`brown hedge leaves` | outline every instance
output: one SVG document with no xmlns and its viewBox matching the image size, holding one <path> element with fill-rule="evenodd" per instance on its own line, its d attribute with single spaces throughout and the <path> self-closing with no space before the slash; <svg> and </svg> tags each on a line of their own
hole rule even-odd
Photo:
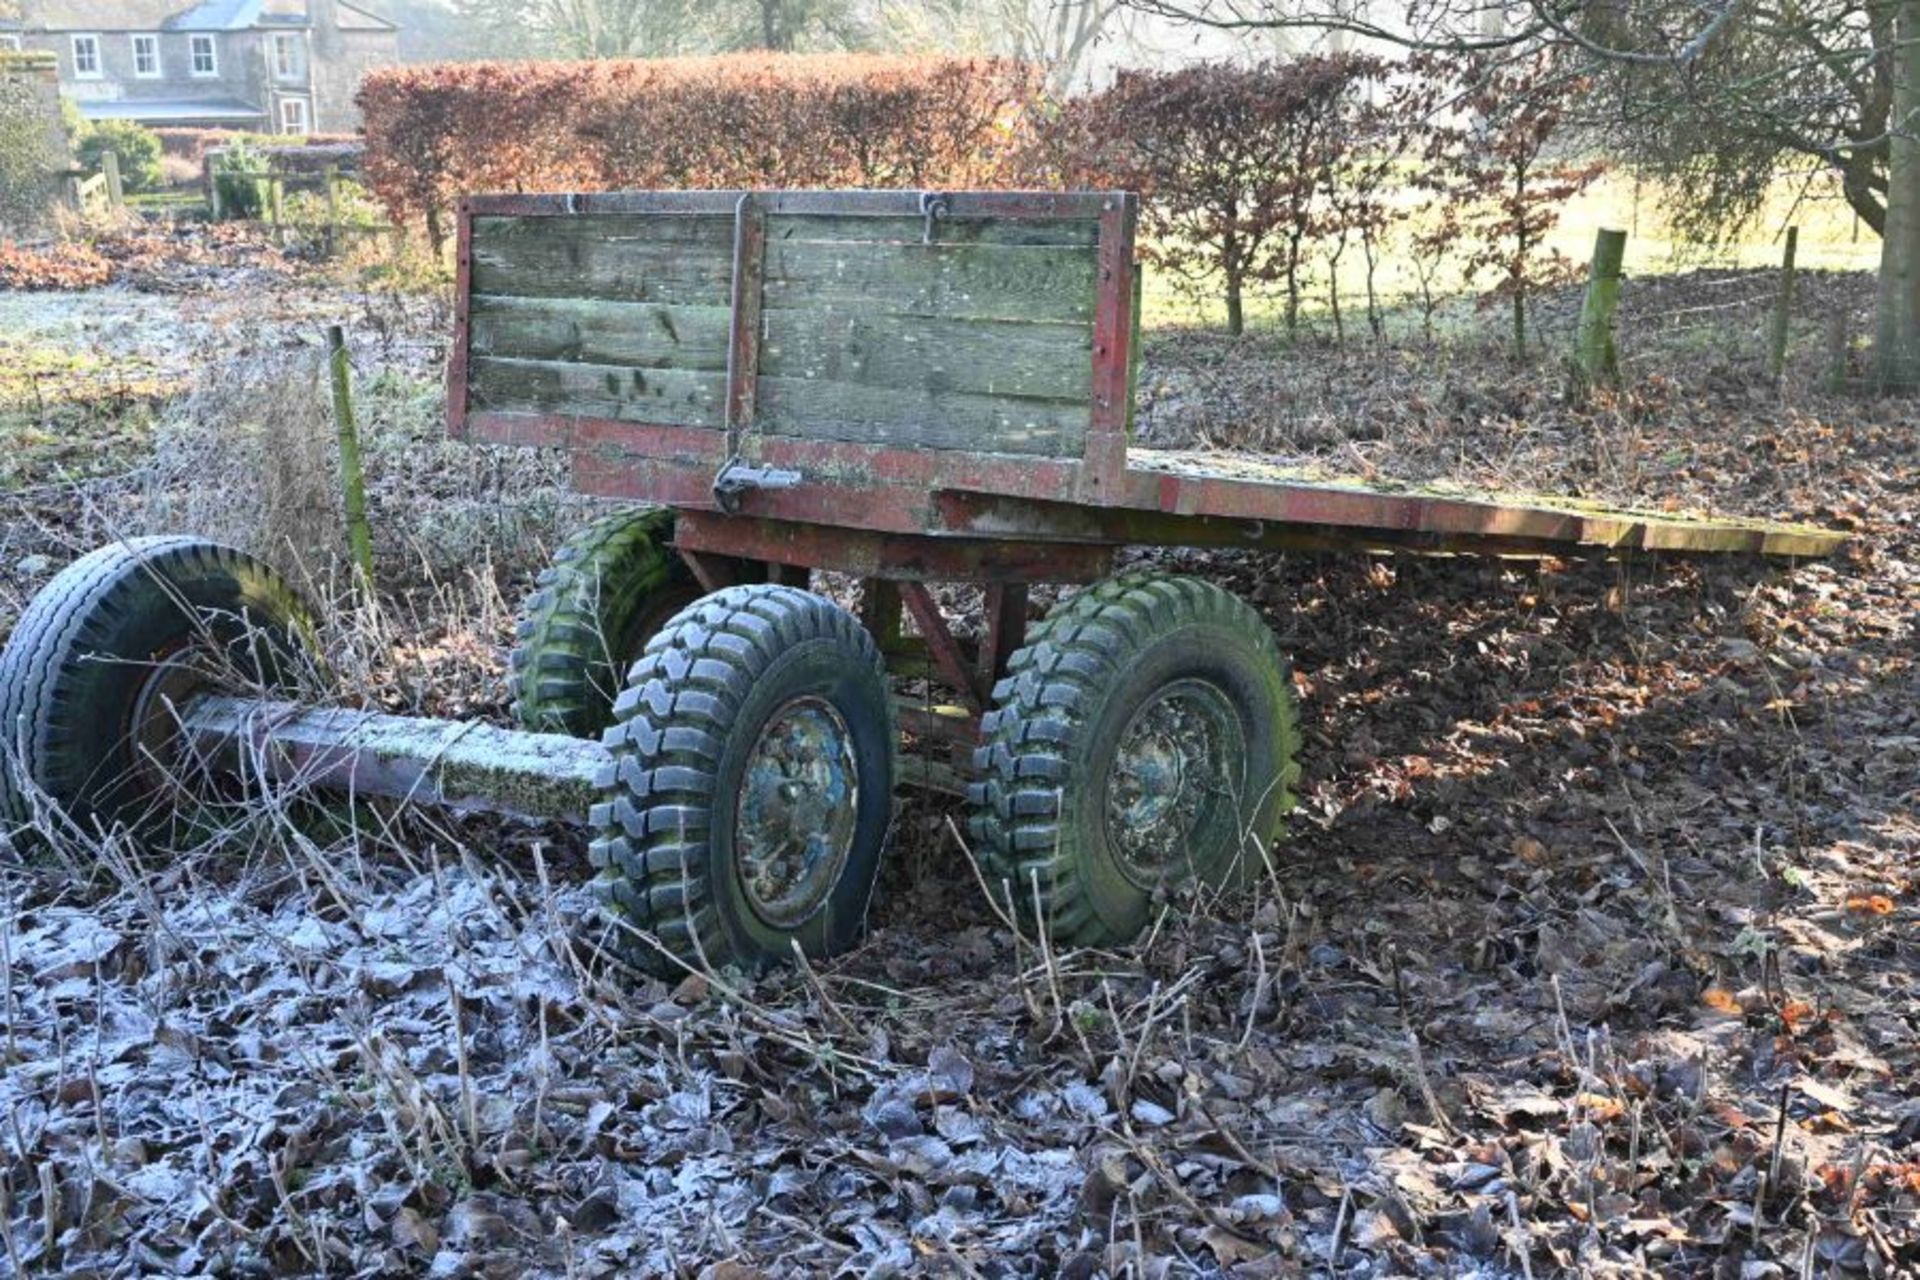
<svg viewBox="0 0 1920 1280">
<path fill-rule="evenodd" d="M 744 54 L 664 60 L 442 64 L 382 69 L 366 78 L 358 98 L 367 123 L 367 180 L 396 219 L 423 218 L 436 245 L 444 235 L 444 215 L 460 195 L 481 192 L 797 187 L 1004 186 L 1010 179 L 1023 118 L 1041 92 L 1039 69 L 1006 60 L 832 55 Z"/>
</svg>

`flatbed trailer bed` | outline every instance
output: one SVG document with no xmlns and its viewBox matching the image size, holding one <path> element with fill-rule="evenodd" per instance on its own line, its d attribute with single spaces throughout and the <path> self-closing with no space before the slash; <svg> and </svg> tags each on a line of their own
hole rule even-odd
<svg viewBox="0 0 1920 1280">
<path fill-rule="evenodd" d="M 1129 440 L 1140 343 L 1134 197 L 1123 193 L 693 192 L 471 197 L 459 209 L 456 327 L 448 367 L 448 429 L 467 441 L 565 450 L 577 489 L 629 503 L 570 543 L 530 600 L 513 661 L 517 730 L 301 706 L 284 698 L 284 673 L 310 629 L 293 592 L 257 560 L 195 539 L 159 539 L 102 548 L 56 577 L 22 618 L 0 661 L 0 837 L 52 804 L 90 823 L 137 823 L 237 779 L 587 823 L 613 949 L 661 972 L 833 952 L 855 939 L 889 830 L 895 782 L 923 781 L 967 796 L 972 834 L 1004 917 L 1036 923 L 1060 942 L 1111 944 L 1130 938 L 1173 882 L 1235 883 L 1272 856 L 1298 775 L 1299 724 L 1283 656 L 1256 612 L 1214 584 L 1158 572 L 1113 574 L 1125 547 L 1180 546 L 1531 556 L 1655 552 L 1827 556 L 1846 536 L 1809 526 L 1636 511 L 1582 501 L 1350 480 L 1259 457 L 1139 448 Z M 940 581 L 982 585 L 979 627 L 956 629 L 928 589 Z M 861 579 L 859 616 L 806 589 L 816 569 Z M 1036 620 L 1030 586 L 1085 583 Z M 896 774 L 893 755 L 903 730 L 928 758 Z"/>
<path fill-rule="evenodd" d="M 1636 511 L 1580 501 L 1329 478 L 1260 457 L 1139 448 L 1128 441 L 1139 346 L 1133 196 L 1120 193 L 715 192 L 473 197 L 460 208 L 457 336 L 449 373 L 450 430 L 469 440 L 567 449 L 582 491 L 726 517 L 899 538 L 1108 545 L 1183 544 L 1534 554 L 1590 548 L 1822 556 L 1839 548 L 1845 535 L 1805 526 Z M 684 549 L 800 553 L 833 540 L 800 532 L 788 540 L 696 517 L 679 536 Z M 731 465 L 748 480 L 731 501 L 715 492 L 720 471 Z M 633 341 L 636 326 L 654 326 L 659 342 Z M 964 558 L 959 544 L 941 553 L 945 564 Z M 754 486 L 773 472 L 786 487 Z"/>
</svg>

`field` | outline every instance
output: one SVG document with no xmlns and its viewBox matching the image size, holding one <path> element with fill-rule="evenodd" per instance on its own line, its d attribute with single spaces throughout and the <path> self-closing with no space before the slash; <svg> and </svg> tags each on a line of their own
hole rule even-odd
<svg viewBox="0 0 1920 1280">
<path fill-rule="evenodd" d="M 1628 232 L 1623 272 L 1630 279 L 1704 269 L 1760 271 L 1780 265 L 1785 227 L 1798 227 L 1798 267 L 1822 271 L 1873 271 L 1879 263 L 1879 239 L 1856 219 L 1830 182 L 1782 179 L 1754 219 L 1722 244 L 1709 247 L 1689 243 L 1669 225 L 1666 208 L 1673 197 L 1656 183 L 1636 178 L 1629 170 L 1609 171 L 1557 210 L 1557 220 L 1545 237 L 1545 247 L 1581 269 L 1591 260 L 1596 231 L 1608 227 Z M 1163 326 L 1218 325 L 1224 322 L 1224 307 L 1205 281 L 1196 289 L 1168 276 L 1149 276 L 1146 288 L 1147 322 Z M 1404 250 L 1405 226 L 1380 259 L 1374 286 L 1387 305 L 1387 326 L 1412 332 L 1420 323 L 1412 303 L 1419 291 L 1418 273 Z M 1342 252 L 1338 275 L 1343 305 L 1356 329 L 1364 327 L 1365 265 L 1357 242 Z M 1248 299 L 1249 325 L 1278 325 L 1281 299 L 1269 291 Z M 1306 292 L 1303 308 L 1324 326 L 1327 309 L 1325 267 L 1320 263 Z M 1442 269 L 1438 283 L 1441 292 L 1461 292 L 1467 284 Z"/>
<path fill-rule="evenodd" d="M 1159 557 L 1255 601 L 1294 660 L 1308 745 L 1302 803 L 1275 874 L 1242 901 L 1174 901 L 1145 941 L 1121 952 L 1036 953 L 980 893 L 959 808 L 909 792 L 866 943 L 833 963 L 750 982 L 724 972 L 669 985 L 612 974 L 578 943 L 586 859 L 567 831 L 365 807 L 319 829 L 282 796 L 181 856 L 80 839 L 31 861 L 0 850 L 0 1274 L 859 1275 L 1902 1275 L 1920 1269 L 1920 665 L 1920 409 L 1829 392 L 1833 335 L 1865 332 L 1872 280 L 1858 271 L 1809 271 L 1793 314 L 1794 358 L 1776 389 L 1761 358 L 1772 290 L 1764 257 L 1630 280 L 1621 318 L 1625 386 L 1569 408 L 1558 363 L 1580 301 L 1570 290 L 1540 300 L 1535 362 L 1505 355 L 1503 315 L 1453 301 L 1432 345 L 1400 311 L 1388 341 L 1225 337 L 1158 310 L 1140 383 L 1143 440 L 1282 455 L 1372 476 L 1460 481 L 1840 525 L 1857 535 L 1848 554 L 1815 565 L 1673 559 L 1501 562 L 1214 553 Z M 110 537 L 186 528 L 250 546 L 327 601 L 335 697 L 396 710 L 503 719 L 512 610 L 557 541 L 589 515 L 551 458 L 455 447 L 438 436 L 445 303 L 224 248 L 199 268 L 80 292 L 0 294 L 0 638 L 33 592 L 76 555 Z M 380 599 L 349 606 L 319 355 L 327 322 L 347 323 L 368 447 Z"/>
</svg>

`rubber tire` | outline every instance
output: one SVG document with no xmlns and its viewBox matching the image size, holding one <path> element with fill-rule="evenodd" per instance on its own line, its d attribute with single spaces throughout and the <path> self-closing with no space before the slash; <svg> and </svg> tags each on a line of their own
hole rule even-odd
<svg viewBox="0 0 1920 1280">
<path fill-rule="evenodd" d="M 850 948 L 860 936 L 892 819 L 897 742 L 890 692 L 880 654 L 870 634 L 850 613 L 816 594 L 780 584 L 734 586 L 705 597 L 679 614 L 647 645 L 615 707 L 616 724 L 603 736 L 613 758 L 600 777 L 603 799 L 592 808 L 590 857 L 598 871 L 596 884 L 613 919 L 605 941 L 632 964 L 667 977 L 733 965 L 755 972 L 791 960 L 795 940 L 809 956 L 826 956 Z M 747 756 L 770 715 L 791 699 L 808 693 L 823 697 L 842 716 L 853 739 L 859 808 L 846 867 L 818 911 L 792 928 L 772 927 L 753 912 L 739 883 L 733 849 L 734 805 Z M 652 934 L 672 959 L 631 933 L 632 928 Z"/>
<path fill-rule="evenodd" d="M 139 537 L 99 548 L 68 566 L 34 597 L 0 653 L 0 832 L 30 822 L 34 808 L 16 784 L 20 774 L 82 827 L 147 826 L 156 800 L 132 772 L 136 754 L 128 729 L 152 660 L 200 636 L 228 649 L 234 666 L 264 687 L 279 687 L 297 677 L 313 651 L 311 614 L 295 591 L 270 567 L 236 549 L 190 537 Z"/>
<path fill-rule="evenodd" d="M 1211 681 L 1240 711 L 1247 763 L 1239 826 L 1249 837 L 1193 851 L 1193 872 L 1206 883 L 1229 888 L 1257 869 L 1295 802 L 1299 729 L 1288 668 L 1267 626 L 1251 607 L 1216 585 L 1156 572 L 1118 576 L 1082 590 L 1054 609 L 1010 658 L 1007 676 L 994 687 L 994 706 L 984 717 L 968 820 L 997 894 L 1003 880 L 1014 890 L 1016 919 L 1034 919 L 1032 878 L 1037 872 L 1041 912 L 1054 939 L 1069 945 L 1112 946 L 1130 941 L 1149 920 L 1153 895 L 1125 876 L 1103 836 L 1104 773 L 1130 716 L 1158 690 L 1174 680 L 1196 677 Z"/>
<path fill-rule="evenodd" d="M 700 595 L 690 570 L 669 546 L 675 514 L 669 508 L 640 508 L 622 511 L 594 522 L 565 542 L 523 606 L 508 674 L 513 718 L 524 729 L 583 737 L 598 736 L 613 720 L 613 705 L 630 666 L 660 627 Z"/>
</svg>

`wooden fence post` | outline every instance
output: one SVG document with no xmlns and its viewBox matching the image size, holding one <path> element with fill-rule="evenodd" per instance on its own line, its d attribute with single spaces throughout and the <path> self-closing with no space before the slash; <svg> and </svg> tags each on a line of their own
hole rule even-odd
<svg viewBox="0 0 1920 1280">
<path fill-rule="evenodd" d="M 1570 395 L 1576 402 L 1583 401 L 1594 386 L 1618 380 L 1618 357 L 1614 334 L 1614 318 L 1620 293 L 1621 270 L 1627 234 L 1624 230 L 1601 228 L 1597 234 L 1588 283 L 1579 320 L 1572 369 Z"/>
<path fill-rule="evenodd" d="M 124 207 L 124 193 L 120 168 L 117 153 L 111 150 L 105 150 L 101 156 L 106 183 L 109 207 L 117 215 Z"/>
<path fill-rule="evenodd" d="M 284 189 L 282 176 L 277 171 L 270 171 L 268 177 L 271 224 L 273 231 L 273 238 L 276 244 L 284 243 L 282 233 Z"/>
<path fill-rule="evenodd" d="M 1769 369 L 1771 377 L 1776 384 L 1783 379 L 1789 343 L 1791 313 L 1796 275 L 1797 227 L 1786 228 L 1782 265 L 1771 328 L 1769 355 Z"/>
<path fill-rule="evenodd" d="M 351 555 L 359 577 L 361 590 L 371 595 L 373 581 L 373 555 L 366 509 L 365 479 L 359 440 L 350 397 L 349 362 L 342 326 L 334 323 L 327 331 L 331 383 L 340 459 L 345 518 Z"/>
</svg>

